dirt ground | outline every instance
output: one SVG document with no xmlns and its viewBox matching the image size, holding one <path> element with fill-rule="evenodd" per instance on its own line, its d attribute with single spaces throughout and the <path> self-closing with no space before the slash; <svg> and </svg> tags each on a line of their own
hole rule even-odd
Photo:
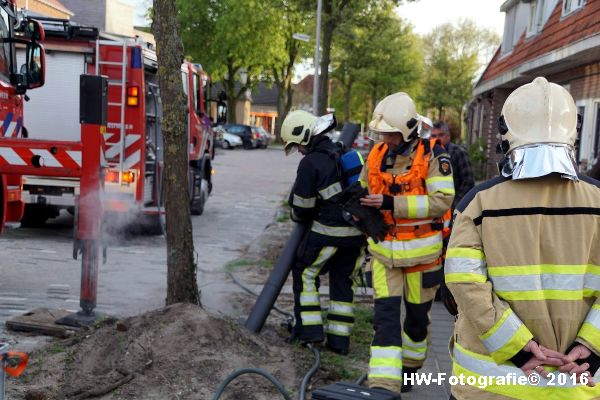
<svg viewBox="0 0 600 400">
<path fill-rule="evenodd" d="M 250 367 L 260 368 L 269 372 L 282 382 L 293 398 L 297 398 L 300 382 L 314 361 L 310 352 L 297 345 L 291 345 L 285 342 L 288 333 L 284 325 L 287 318 L 273 311 L 260 335 L 255 335 L 246 330 L 241 323 L 230 318 L 210 315 L 197 305 L 179 304 L 121 320 L 107 320 L 90 331 L 82 332 L 68 339 L 55 341 L 31 354 L 30 363 L 25 373 L 16 381 L 10 380 L 8 395 L 11 400 L 94 399 L 171 399 L 210 400 L 221 382 L 236 369 Z M 273 221 L 256 241 L 248 247 L 238 262 L 224 267 L 223 279 L 232 279 L 226 273 L 233 273 L 243 284 L 252 285 L 264 283 L 293 225 L 285 216 L 286 212 L 283 205 Z M 322 366 L 312 383 L 319 387 L 341 377 L 353 380 L 364 370 L 367 355 L 361 350 L 354 359 L 345 359 L 323 351 Z M 221 399 L 240 400 L 270 400 L 282 397 L 265 378 L 254 375 L 246 375 L 231 382 Z M 228 299 L 243 316 L 249 313 L 256 298 L 240 290 Z M 293 309 L 293 299 L 290 293 L 279 295 L 277 306 L 289 311 Z M 364 329 L 364 346 L 370 339 L 370 327 L 368 323 Z M 344 368 L 349 364 L 355 364 L 355 370 Z"/>
<path fill-rule="evenodd" d="M 293 362 L 295 348 L 286 344 L 269 328 L 260 336 L 251 334 L 236 322 L 211 316 L 195 305 L 179 304 L 119 321 L 111 321 L 91 332 L 83 333 L 72 338 L 55 342 L 31 355 L 32 361 L 17 385 L 11 385 L 10 399 L 83 399 L 88 398 L 111 399 L 211 399 L 220 382 L 235 369 L 246 367 L 259 367 L 268 370 L 288 388 L 296 387 L 300 378 Z M 260 377 L 248 376 L 236 380 L 230 385 L 222 399 L 266 400 L 278 397 L 270 384 Z M 99 393 L 114 387 L 112 391 L 104 395 Z"/>
</svg>

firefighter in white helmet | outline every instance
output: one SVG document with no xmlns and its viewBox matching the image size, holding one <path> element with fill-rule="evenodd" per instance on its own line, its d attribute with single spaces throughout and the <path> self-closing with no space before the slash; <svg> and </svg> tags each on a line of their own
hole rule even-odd
<svg viewBox="0 0 600 400">
<path fill-rule="evenodd" d="M 326 134 L 337 125 L 332 113 L 319 118 L 305 111 L 293 111 L 283 121 L 281 133 L 287 155 L 298 149 L 304 156 L 300 162 L 295 182 L 289 200 L 293 220 L 312 222 L 310 230 L 300 246 L 292 269 L 296 324 L 292 337 L 303 342 L 322 342 L 325 337 L 319 297 L 319 275 L 329 272 L 330 302 L 326 325 L 327 347 L 336 353 L 347 354 L 349 350 L 349 339 L 354 321 L 353 292 L 353 276 L 364 261 L 365 236 L 344 217 L 341 206 L 336 200 L 347 185 L 340 166 L 340 157 L 344 150 L 331 141 Z"/>
<path fill-rule="evenodd" d="M 369 129 L 371 138 L 381 141 L 373 146 L 361 175 L 361 183 L 368 188 L 370 194 L 361 200 L 363 205 L 379 209 L 388 225 L 388 231 L 383 242 L 376 243 L 372 237 L 368 239 L 369 251 L 372 255 L 371 271 L 375 302 L 374 328 L 368 379 L 370 387 L 380 387 L 394 392 L 407 391 L 412 387 L 410 382 L 402 383 L 403 373 L 412 374 L 423 365 L 427 354 L 429 323 L 429 312 L 437 289 L 443 277 L 441 260 L 443 243 L 444 219 L 449 220 L 449 209 L 454 197 L 454 188 L 450 160 L 443 147 L 431 140 L 418 138 L 419 117 L 413 100 L 405 93 L 401 92 L 388 96 L 377 105 Z M 402 325 L 400 311 L 403 298 L 406 311 L 406 316 Z"/>
<path fill-rule="evenodd" d="M 593 399 L 600 398 L 600 386 L 593 387 L 593 377 L 600 363 L 600 182 L 577 174 L 573 149 L 577 134 L 577 110 L 572 97 L 565 89 L 542 78 L 537 79 L 518 88 L 506 99 L 498 125 L 506 156 L 501 176 L 472 189 L 458 205 L 446 259 L 445 280 L 457 303 L 459 312 L 452 341 L 453 373 L 478 382 L 488 378 L 486 385 L 456 385 L 451 388 L 455 399 Z"/>
</svg>

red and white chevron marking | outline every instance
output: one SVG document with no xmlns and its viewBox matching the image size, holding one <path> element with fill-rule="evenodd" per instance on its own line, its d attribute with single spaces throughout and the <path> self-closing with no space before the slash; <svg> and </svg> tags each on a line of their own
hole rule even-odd
<svg viewBox="0 0 600 400">
<path fill-rule="evenodd" d="M 55 154 L 46 149 L 39 149 L 0 147 L 0 166 L 8 165 L 15 166 L 28 166 L 52 168 L 66 168 L 74 170 L 81 168 L 82 162 L 82 156 L 81 151 L 67 150 L 57 150 Z"/>
<path fill-rule="evenodd" d="M 141 135 L 137 134 L 126 134 L 125 139 L 125 150 L 123 170 L 132 169 L 138 167 L 141 160 Z M 107 161 L 114 163 L 118 163 L 120 159 L 121 147 L 120 141 L 117 141 L 119 134 L 109 133 L 105 133 L 104 136 L 106 147 L 105 156 Z"/>
</svg>

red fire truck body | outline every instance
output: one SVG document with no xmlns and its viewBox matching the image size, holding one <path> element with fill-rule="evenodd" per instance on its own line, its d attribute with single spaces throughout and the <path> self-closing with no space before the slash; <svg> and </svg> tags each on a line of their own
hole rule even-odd
<svg viewBox="0 0 600 400">
<path fill-rule="evenodd" d="M 118 38 L 99 38 L 96 28 L 73 26 L 67 21 L 40 19 L 46 31 L 45 47 L 55 49 L 47 60 L 47 68 L 54 81 L 65 87 L 77 76 L 66 76 L 61 72 L 83 69 L 82 73 L 107 76 L 109 81 L 108 100 L 108 122 L 105 136 L 105 154 L 108 165 L 105 178 L 105 212 L 127 223 L 152 222 L 149 227 L 158 231 L 160 218 L 164 213 L 162 175 L 163 155 L 161 127 L 162 110 L 157 78 L 157 66 L 156 53 L 149 44 L 137 40 Z M 215 138 L 209 117 L 210 80 L 200 66 L 185 62 L 182 66 L 182 81 L 188 104 L 189 167 L 191 206 L 193 214 L 201 214 L 210 191 Z M 47 179 L 28 175 L 22 191 L 26 204 L 24 223 L 41 224 L 48 218 L 56 216 L 62 207 L 72 211 L 78 183 L 68 179 Z M 50 91 L 32 97 L 25 110 L 51 113 L 65 124 L 75 124 L 74 111 L 56 102 L 56 93 Z M 44 139 L 43 122 L 29 119 L 31 137 Z M 74 97 L 74 93 L 64 93 L 63 98 Z"/>
</svg>

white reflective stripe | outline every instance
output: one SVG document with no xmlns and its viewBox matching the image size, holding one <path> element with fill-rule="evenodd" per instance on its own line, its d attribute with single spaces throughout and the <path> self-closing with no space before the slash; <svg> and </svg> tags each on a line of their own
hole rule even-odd
<svg viewBox="0 0 600 400">
<path fill-rule="evenodd" d="M 482 275 L 487 277 L 487 265 L 486 261 L 478 259 L 468 258 L 446 258 L 445 267 L 444 265 L 445 274 L 456 273 L 473 273 Z"/>
<path fill-rule="evenodd" d="M 426 196 L 414 196 L 416 197 L 417 209 L 417 213 L 416 217 L 419 218 L 424 218 L 428 216 L 429 210 L 428 197 Z"/>
<path fill-rule="evenodd" d="M 301 197 L 294 193 L 292 201 L 294 203 L 291 205 L 296 206 L 302 208 L 313 208 L 316 204 L 316 197 L 306 198 Z"/>
<path fill-rule="evenodd" d="M 369 376 L 384 376 L 390 379 L 395 379 L 402 380 L 402 368 L 400 368 L 389 366 L 369 366 Z"/>
<path fill-rule="evenodd" d="M 317 221 L 313 221 L 311 231 L 328 236 L 337 237 L 346 237 L 361 236 L 362 232 L 356 228 L 351 226 L 343 227 L 338 227 L 323 225 Z"/>
<path fill-rule="evenodd" d="M 17 124 L 17 121 L 13 121 L 11 122 L 10 122 L 8 127 L 5 133 L 4 132 L 5 136 L 16 136 L 16 133 L 19 133 L 17 132 L 15 132 Z"/>
<path fill-rule="evenodd" d="M 576 291 L 586 289 L 592 289 L 600 292 L 600 276 L 593 274 L 542 274 L 540 275 L 528 275 L 490 276 L 495 291 L 502 292 L 510 291 L 511 292 L 516 291 L 521 292 L 543 290 L 557 290 Z"/>
<path fill-rule="evenodd" d="M 331 302 L 329 309 L 329 312 L 333 314 L 348 316 L 353 316 L 353 311 L 354 309 L 351 303 L 342 304 L 337 302 Z"/>
<path fill-rule="evenodd" d="M 449 228 L 451 223 L 451 220 L 444 220 L 443 223 L 444 228 Z"/>
<path fill-rule="evenodd" d="M 566 379 L 566 383 L 556 387 L 556 382 L 542 378 L 537 380 L 535 385 L 532 385 L 524 372 L 519 368 L 512 365 L 502 364 L 499 365 L 492 360 L 491 357 L 480 355 L 476 358 L 459 349 L 459 345 L 455 343 L 453 351 L 453 357 L 455 362 L 466 369 L 480 376 L 503 377 L 516 376 L 513 382 L 519 382 L 519 387 L 523 381 L 527 386 L 536 387 L 554 387 L 558 390 L 560 388 L 574 387 L 573 382 L 570 376 Z M 562 377 L 560 382 L 563 382 Z"/>
<path fill-rule="evenodd" d="M 119 143 L 110 143 L 111 147 L 106 150 L 106 157 L 108 158 L 112 158 L 120 154 L 121 150 L 121 144 Z M 141 135 L 135 134 L 126 134 L 125 139 L 125 150 L 141 138 Z"/>
<path fill-rule="evenodd" d="M 300 303 L 303 305 L 320 304 L 320 298 L 318 293 L 314 292 L 302 292 L 300 295 Z"/>
<path fill-rule="evenodd" d="M 316 324 L 322 324 L 322 317 L 320 313 L 318 312 L 301 312 L 301 317 L 303 325 L 304 324 L 309 324 L 311 323 Z"/>
<path fill-rule="evenodd" d="M 509 311 L 509 315 L 499 327 L 495 331 L 492 335 L 484 339 L 481 339 L 486 348 L 492 353 L 504 347 L 514 336 L 523 324 L 521 320 L 511 311 Z"/>
<path fill-rule="evenodd" d="M 2 157 L 8 164 L 15 165 L 20 165 L 24 166 L 28 165 L 12 148 L 4 147 L 0 149 L 0 157 Z"/>
<path fill-rule="evenodd" d="M 404 348 L 403 351 L 403 355 L 404 359 L 420 360 L 424 360 L 426 357 L 426 351 L 424 352 L 415 351 L 410 349 Z"/>
<path fill-rule="evenodd" d="M 414 348 L 412 349 L 427 347 L 427 340 L 426 338 L 420 342 L 416 342 L 411 339 L 404 331 L 402 331 L 403 351 L 406 351 L 406 348 L 409 347 Z"/>
<path fill-rule="evenodd" d="M 428 224 L 430 224 L 434 222 L 432 219 L 427 219 L 429 220 L 422 220 L 415 222 L 412 223 L 396 224 L 396 226 L 418 226 Z"/>
<path fill-rule="evenodd" d="M 586 317 L 584 321 L 584 323 L 588 323 L 592 325 L 597 329 L 600 330 L 600 310 L 599 310 L 595 308 L 591 308 Z"/>
<path fill-rule="evenodd" d="M 30 149 L 30 151 L 34 154 L 38 156 L 42 159 L 41 164 L 42 166 L 51 167 L 63 167 L 54 156 L 48 150 L 42 149 Z"/>
<path fill-rule="evenodd" d="M 127 157 L 127 158 L 124 163 L 123 168 L 125 170 L 131 169 L 133 167 L 137 164 L 138 164 L 141 158 L 141 151 L 137 149 L 131 156 Z"/>
<path fill-rule="evenodd" d="M 334 196 L 339 193 L 343 190 L 341 185 L 339 181 L 325 188 L 318 191 L 318 192 L 322 198 L 322 199 L 326 200 Z"/>
<path fill-rule="evenodd" d="M 66 152 L 73 161 L 80 167 L 81 167 L 82 163 L 82 155 L 81 151 L 72 151 L 68 150 Z"/>
<path fill-rule="evenodd" d="M 302 278 L 305 291 L 309 292 L 311 291 L 316 292 L 315 279 L 318 275 L 324 263 L 330 258 L 334 255 L 337 250 L 336 247 L 327 246 L 327 247 L 322 248 L 317 258 L 312 265 L 304 270 L 302 274 Z"/>
<path fill-rule="evenodd" d="M 327 330 L 330 334 L 331 333 L 344 336 L 348 336 L 351 334 L 352 328 L 352 327 L 348 325 L 344 325 L 336 323 L 330 321 L 328 324 Z"/>
<path fill-rule="evenodd" d="M 388 250 L 395 251 L 401 251 L 412 250 L 435 245 L 442 242 L 442 234 L 438 232 L 438 234 L 431 236 L 423 238 L 418 238 L 407 240 L 403 240 L 385 241 L 381 242 L 377 245 L 382 247 Z"/>
<path fill-rule="evenodd" d="M 428 179 L 426 180 L 427 192 L 431 194 L 438 191 L 454 191 L 454 186 L 453 179 L 444 178 L 436 177 L 437 178 Z"/>
<path fill-rule="evenodd" d="M 371 358 L 374 359 L 388 358 L 401 359 L 402 357 L 402 349 L 399 347 L 371 347 Z"/>
</svg>

